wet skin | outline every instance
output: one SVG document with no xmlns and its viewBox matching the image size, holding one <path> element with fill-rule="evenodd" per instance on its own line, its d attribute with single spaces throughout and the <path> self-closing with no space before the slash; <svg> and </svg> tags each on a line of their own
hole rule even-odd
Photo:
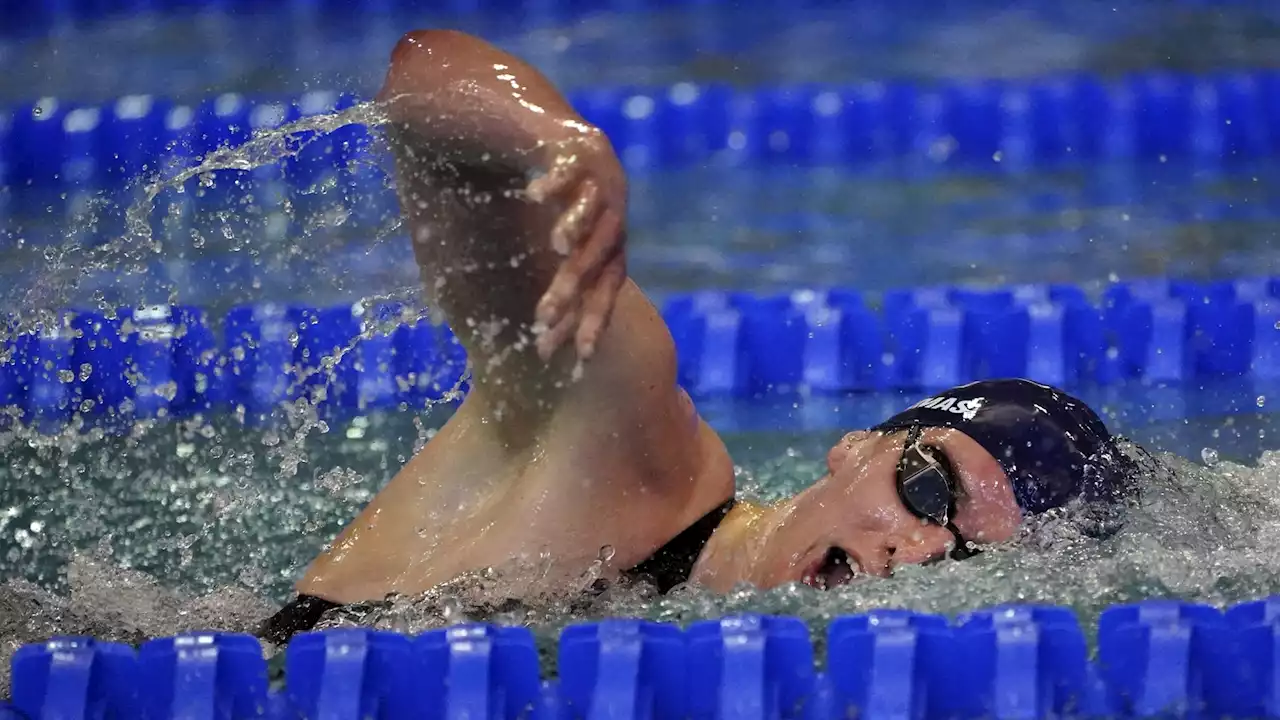
<svg viewBox="0 0 1280 720">
<path fill-rule="evenodd" d="M 765 588 L 796 581 L 827 589 L 862 575 L 887 577 L 896 566 L 943 560 L 956 542 L 949 530 L 912 515 L 898 497 L 895 480 L 897 466 L 906 437 L 906 432 L 885 433 L 862 431 L 848 434 L 827 453 L 828 473 L 797 496 L 769 507 L 746 506 L 733 512 L 709 543 L 691 579 L 722 591 L 742 582 Z M 965 434 L 951 429 L 927 429 L 919 440 L 944 452 L 957 473 L 960 490 L 954 520 L 962 536 L 971 544 L 984 545 L 1011 540 L 1023 518 L 1005 473 L 990 454 Z"/>
<path fill-rule="evenodd" d="M 308 568 L 298 591 L 341 603 L 423 592 L 468 570 L 511 567 L 512 594 L 560 590 L 603 557 L 606 576 L 632 567 L 733 494 L 733 467 L 723 445 L 676 383 L 673 341 L 655 308 L 625 275 L 627 181 L 608 139 L 579 116 L 538 71 L 479 39 L 451 31 L 413 31 L 395 47 L 380 98 L 388 118 L 386 130 L 395 156 L 398 192 L 429 305 L 439 309 L 468 351 L 474 387 L 451 419 Z M 746 581 L 763 587 L 804 580 L 821 587 L 849 577 L 824 565 L 836 547 L 866 573 L 885 574 L 896 564 L 924 562 L 943 555 L 954 539 L 945 529 L 924 524 L 906 512 L 894 492 L 893 469 L 902 448 L 902 434 L 853 433 L 830 451 L 830 473 L 809 490 L 775 507 L 741 505 L 728 515 L 700 558 L 692 579 L 720 591 Z M 967 538 L 992 543 L 1011 537 L 1020 519 L 1005 477 L 991 456 L 961 433 L 932 431 L 923 439 L 946 449 L 967 490 L 954 519 Z"/>
</svg>

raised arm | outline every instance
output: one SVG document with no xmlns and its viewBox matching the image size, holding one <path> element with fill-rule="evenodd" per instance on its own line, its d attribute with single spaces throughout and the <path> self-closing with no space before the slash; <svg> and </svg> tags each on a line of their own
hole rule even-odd
<svg viewBox="0 0 1280 720">
<path fill-rule="evenodd" d="M 473 569 L 532 563 L 539 582 L 566 583 L 596 564 L 607 546 L 616 570 L 635 567 L 733 493 L 732 466 L 722 444 L 677 385 L 673 342 L 657 310 L 626 277 L 624 258 L 625 179 L 611 147 L 601 132 L 585 124 L 540 74 L 506 53 L 461 33 L 432 31 L 410 33 L 397 45 L 382 94 L 397 165 L 398 191 L 428 295 L 466 346 L 474 372 L 473 388 L 445 425 L 312 563 L 297 589 L 303 594 L 340 603 L 422 591 Z M 556 575 L 543 561 L 553 557 Z"/>
<path fill-rule="evenodd" d="M 398 176 L 398 191 L 430 302 L 441 310 L 469 353 L 476 387 L 503 403 L 542 408 L 563 384 L 565 370 L 575 362 L 574 352 L 554 352 L 572 338 L 579 358 L 592 356 L 625 277 L 626 180 L 607 137 L 581 119 L 546 78 L 520 60 L 476 38 L 453 31 L 417 31 L 403 37 L 393 52 L 391 65 L 379 98 L 385 105 Z"/>
</svg>

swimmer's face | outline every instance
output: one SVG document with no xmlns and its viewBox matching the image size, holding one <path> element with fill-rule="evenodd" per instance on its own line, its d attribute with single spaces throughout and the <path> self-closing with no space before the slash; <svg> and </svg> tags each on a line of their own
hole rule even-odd
<svg viewBox="0 0 1280 720">
<path fill-rule="evenodd" d="M 864 431 L 848 434 L 828 452 L 828 474 L 790 502 L 783 519 L 764 540 L 752 580 L 762 588 L 798 581 L 823 589 L 842 584 L 859 575 L 887 576 L 897 566 L 923 563 L 945 558 L 957 541 L 948 529 L 913 515 L 899 497 L 895 478 L 906 438 L 906 431 L 886 433 Z M 935 427 L 924 431 L 919 442 L 944 452 L 955 472 L 958 492 L 953 522 L 966 542 L 981 545 L 1007 541 L 1015 535 L 1023 518 L 1006 475 L 995 459 L 975 441 L 958 431 Z"/>
</svg>

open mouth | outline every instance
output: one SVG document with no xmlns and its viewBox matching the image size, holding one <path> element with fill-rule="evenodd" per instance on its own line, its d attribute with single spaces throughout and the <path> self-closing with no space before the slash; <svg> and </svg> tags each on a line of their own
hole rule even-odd
<svg viewBox="0 0 1280 720">
<path fill-rule="evenodd" d="M 848 583 L 861 574 L 862 570 L 858 563 L 846 551 L 839 547 L 833 546 L 826 551 L 822 558 L 809 567 L 803 575 L 801 579 L 804 584 L 822 590 L 827 590 Z"/>
</svg>

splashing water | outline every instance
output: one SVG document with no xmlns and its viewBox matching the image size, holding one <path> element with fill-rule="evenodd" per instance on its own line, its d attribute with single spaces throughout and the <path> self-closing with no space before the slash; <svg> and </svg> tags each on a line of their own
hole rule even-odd
<svg viewBox="0 0 1280 720">
<path fill-rule="evenodd" d="M 189 302 L 221 309 L 233 303 L 292 300 L 306 292 L 312 301 L 351 297 L 350 286 L 365 289 L 334 256 L 342 252 L 368 255 L 380 246 L 404 241 L 376 135 L 370 131 L 385 122 L 376 104 L 364 103 L 339 112 L 314 115 L 274 128 L 269 112 L 255 135 L 242 145 L 223 147 L 193 161 L 188 148 L 176 145 L 156 170 L 121 189 L 83 190 L 50 201 L 45 213 L 36 212 L 6 232 L 10 244 L 18 248 L 13 261 L 31 278 L 14 281 L 0 296 L 7 306 L 28 309 L 6 331 L 14 335 L 50 321 L 65 307 L 95 308 L 111 315 L 118 306 Z M 214 279 L 215 296 L 194 295 L 184 275 L 193 272 L 217 273 L 219 263 L 249 265 L 245 272 L 255 277 L 240 278 L 221 268 L 226 277 Z M 416 276 L 402 275 L 381 298 L 411 298 L 416 288 Z M 287 270 L 312 269 L 301 288 L 294 282 L 272 287 Z M 43 216 L 63 219 L 63 226 L 51 232 L 37 224 Z M 48 201 L 37 194 L 21 200 L 38 203 Z"/>
<path fill-rule="evenodd" d="M 0 576 L 11 578 L 0 589 L 0 660 L 5 670 L 16 646 L 57 634 L 85 634 L 132 642 L 200 627 L 250 631 L 286 596 L 302 565 L 429 439 L 448 414 L 437 405 L 417 417 L 407 412 L 368 415 L 340 423 L 320 416 L 309 397 L 287 404 L 268 425 L 256 426 L 228 417 L 136 422 L 124 433 L 74 427 L 58 435 L 39 434 L 12 421 L 0 426 Z M 321 626 L 364 625 L 414 631 L 467 619 L 531 625 L 549 648 L 558 629 L 571 621 L 623 614 L 680 622 L 744 611 L 794 614 L 812 621 L 889 606 L 947 613 L 1009 601 L 1065 604 L 1090 617 L 1106 604 L 1159 595 L 1224 603 L 1266 593 L 1280 578 L 1280 501 L 1273 490 L 1280 473 L 1280 454 L 1265 453 L 1255 468 L 1230 462 L 1213 454 L 1201 466 L 1170 456 L 1163 458 L 1174 472 L 1155 472 L 1121 528 L 1103 539 L 1089 518 L 1051 515 L 1038 519 L 1018 543 L 961 563 L 902 569 L 890 580 L 865 580 L 824 593 L 796 585 L 763 592 L 745 588 L 721 597 L 687 586 L 659 599 L 648 586 L 601 583 L 593 571 L 567 592 L 538 592 L 539 564 L 474 572 L 416 598 L 400 598 L 332 612 Z M 40 282 L 12 289 L 3 301 L 30 310 L 15 329 L 28 328 L 87 297 L 81 285 L 96 272 L 145 271 L 152 259 L 223 252 L 249 254 L 257 265 L 327 259 L 355 234 L 365 246 L 402 241 L 394 212 L 358 228 L 350 219 L 354 205 L 371 202 L 322 179 L 314 194 L 339 196 L 299 221 L 298 205 L 275 198 L 265 206 L 225 201 L 203 220 L 190 216 L 189 196 L 209 196 L 227 177 L 239 197 L 263 197 L 260 170 L 287 163 L 323 137 L 351 126 L 380 123 L 375 107 L 365 105 L 259 133 L 245 146 L 214 152 L 198 163 L 133 187 L 125 210 L 104 195 L 84 204 L 60 246 L 42 252 Z M 796 490 L 820 476 L 824 451 L 835 438 L 818 433 L 787 449 L 751 436 L 725 437 L 735 458 L 753 458 L 737 470 L 742 491 L 765 501 Z M 277 287 L 223 287 L 222 303 L 258 300 Z M 400 283 L 393 276 L 370 301 L 412 294 L 416 278 Z M 119 219 L 120 236 L 103 243 L 88 243 L 87 232 L 109 226 Z M 182 301 L 184 288 L 176 282 L 163 288 L 165 302 Z M 275 218 L 283 218 L 296 234 L 270 235 Z M 113 305 L 107 293 L 91 297 L 105 311 Z M 342 270 L 334 269 L 332 291 L 343 291 Z M 158 231 L 151 221 L 157 205 L 166 211 Z M 514 590 L 532 591 L 532 598 L 512 602 Z M 364 337 L 386 330 L 369 321 Z"/>
<path fill-rule="evenodd" d="M 274 604 L 262 598 L 279 591 L 297 569 L 346 519 L 336 507 L 358 507 L 414 452 L 406 447 L 362 472 L 340 470 L 341 458 L 311 463 L 312 447 L 331 430 L 318 408 L 324 384 L 311 384 L 308 374 L 330 372 L 364 340 L 431 317 L 413 308 L 417 277 L 407 282 L 391 282 L 352 305 L 361 320 L 360 334 L 309 371 L 292 373 L 291 384 L 303 396 L 282 406 L 264 424 L 248 427 L 241 408 L 238 416 L 135 420 L 126 428 L 100 427 L 79 413 L 62 429 L 25 427 L 13 411 L 0 418 L 0 575 L 8 583 L 0 594 L 0 657 L 7 678 L 8 657 L 21 642 L 70 633 L 131 641 L 197 627 L 251 630 Z M 359 253 L 400 241 L 398 216 L 368 130 L 383 122 L 376 105 L 364 104 L 258 132 L 244 145 L 216 150 L 194 163 L 137 180 L 121 191 L 106 191 L 49 205 L 48 213 L 65 212 L 66 224 L 56 243 L 24 258 L 35 281 L 8 285 L 0 300 L 24 311 L 1 329 L 0 342 L 61 322 L 63 307 L 94 308 L 113 318 L 118 304 L 200 303 L 215 314 L 232 303 L 293 299 L 302 294 L 258 282 L 248 286 L 217 282 L 215 302 L 190 297 L 180 278 L 140 287 L 142 297 L 128 296 L 129 277 L 149 275 L 158 263 L 204 261 L 207 269 L 238 255 L 249 257 L 253 271 L 274 263 L 316 261 L 354 244 Z M 309 186 L 286 186 L 280 175 L 324 139 L 330 141 L 324 151 L 348 157 L 345 177 L 364 175 L 363 185 L 345 187 L 332 171 Z M 328 294 L 350 302 L 349 284 L 369 293 L 367 278 L 348 279 L 344 262 L 334 262 L 330 286 L 305 297 L 318 305 Z M 343 455 L 342 443 L 379 429 L 377 419 L 356 417 L 324 451 Z M 305 547 L 277 554 L 278 561 L 259 564 L 263 550 L 300 537 Z M 370 203 L 368 195 L 380 196 L 383 211 L 352 222 L 352 206 Z M 318 513 L 304 495 L 321 489 L 337 503 Z M 402 301 L 405 309 L 393 318 L 369 311 L 383 301 Z M 281 219 L 299 232 L 282 240 L 263 233 Z M 96 275 L 110 277 L 118 292 L 88 291 Z M 22 249 L 35 228 L 18 225 L 9 239 Z M 443 405 L 457 400 L 465 374 L 435 402 Z M 419 448 L 433 430 L 417 423 L 410 442 Z M 386 450 L 386 443 L 376 438 L 358 448 L 366 455 Z M 58 380 L 68 383 L 93 376 L 88 365 Z M 229 551 L 238 539 L 254 538 L 242 553 Z M 113 411 L 130 418 L 128 401 Z"/>
<path fill-rule="evenodd" d="M 410 632 L 471 620 L 531 626 L 549 655 L 558 630 L 568 623 L 607 616 L 636 616 L 681 623 L 739 612 L 787 613 L 811 621 L 816 629 L 832 617 L 891 606 L 949 614 L 1008 601 L 1071 605 L 1088 621 L 1109 604 L 1153 597 L 1177 597 L 1221 604 L 1265 594 L 1280 581 L 1280 560 L 1270 549 L 1280 544 L 1280 501 L 1273 490 L 1280 471 L 1280 453 L 1268 452 L 1254 468 L 1222 460 L 1211 469 L 1171 456 L 1161 457 L 1168 471 L 1151 472 L 1144 492 L 1114 534 L 1099 532 L 1095 517 L 1049 514 L 1032 522 L 1017 542 L 966 561 L 899 569 L 891 580 L 866 579 L 826 592 L 798 585 L 763 591 L 744 588 L 723 596 L 686 586 L 660 598 L 648 585 L 607 584 L 588 571 L 574 587 L 552 591 L 539 587 L 539 562 L 471 573 L 419 596 L 353 606 L 328 613 L 320 627 L 367 626 Z M 119 483 L 100 487 L 106 528 L 81 531 L 86 544 L 97 531 L 113 540 L 71 557 L 53 591 L 22 580 L 0 587 L 0 636 L 4 652 L 55 633 L 85 633 L 129 641 L 203 627 L 251 631 L 274 607 L 264 596 L 284 597 L 297 568 L 394 469 L 358 474 L 349 467 L 334 474 L 340 460 L 363 468 L 376 467 L 386 456 L 373 441 L 361 441 L 358 450 L 343 442 L 329 444 L 340 456 L 313 457 L 315 481 L 272 482 L 259 458 L 242 458 L 244 471 L 272 504 L 222 507 L 196 488 L 209 485 L 207 478 L 161 473 Z M 755 470 L 739 469 L 744 493 L 770 498 L 813 480 L 822 454 L 809 450 L 782 452 Z M 392 453 L 411 446 L 410 423 L 393 420 L 372 423 L 369 434 L 392 439 Z M 228 510 L 207 534 L 184 534 L 182 527 L 223 511 Z M 251 446 L 247 433 L 223 437 L 228 449 Z M 54 500 L 87 505 L 74 491 Z M 173 559 L 185 553 L 192 559 L 183 567 Z M 184 497 L 198 498 L 183 510 Z"/>
</svg>

